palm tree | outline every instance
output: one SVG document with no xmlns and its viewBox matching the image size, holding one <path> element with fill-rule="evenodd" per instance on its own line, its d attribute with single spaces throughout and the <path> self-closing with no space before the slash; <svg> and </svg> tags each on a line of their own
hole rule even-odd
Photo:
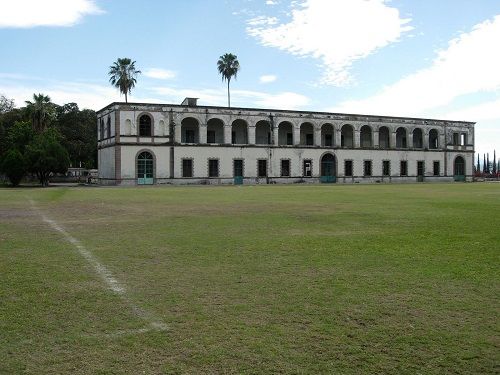
<svg viewBox="0 0 500 375">
<path fill-rule="evenodd" d="M 136 76 L 142 72 L 135 69 L 135 62 L 128 58 L 118 58 L 116 62 L 114 62 L 112 66 L 110 66 L 109 74 L 110 78 L 109 80 L 112 85 L 119 89 L 121 93 L 125 94 L 125 101 L 128 102 L 128 98 L 127 96 L 135 86 L 136 82 Z"/>
<path fill-rule="evenodd" d="M 228 90 L 228 107 L 230 107 L 230 91 L 229 89 L 230 81 L 233 76 L 236 78 L 238 72 L 240 68 L 239 61 L 237 60 L 237 56 L 230 53 L 226 53 L 220 57 L 217 63 L 219 73 L 222 75 L 222 81 L 227 80 Z"/>
<path fill-rule="evenodd" d="M 40 93 L 41 94 L 33 94 L 33 102 L 29 101 L 24 102 L 27 104 L 26 108 L 32 120 L 32 124 L 33 130 L 39 133 L 45 131 L 47 127 L 51 120 L 55 118 L 55 107 L 48 95 L 44 95 Z"/>
</svg>

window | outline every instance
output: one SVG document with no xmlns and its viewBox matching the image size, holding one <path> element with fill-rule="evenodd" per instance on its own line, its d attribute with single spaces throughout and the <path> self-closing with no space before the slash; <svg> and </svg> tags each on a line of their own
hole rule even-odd
<svg viewBox="0 0 500 375">
<path fill-rule="evenodd" d="M 142 115 L 139 120 L 139 136 L 151 136 L 151 118 L 147 115 Z"/>
<path fill-rule="evenodd" d="M 364 176 L 367 177 L 371 176 L 372 174 L 372 161 L 368 160 L 365 160 L 364 163 Z"/>
<path fill-rule="evenodd" d="M 314 143 L 314 135 L 312 134 L 306 134 L 306 145 L 313 145 Z"/>
<path fill-rule="evenodd" d="M 100 120 L 99 131 L 100 135 L 100 139 L 103 140 L 104 138 L 104 122 L 101 118 Z"/>
<path fill-rule="evenodd" d="M 215 131 L 213 130 L 209 130 L 211 131 L 207 131 L 207 143 L 216 143 L 215 140 Z M 194 133 L 193 135 L 193 140 L 192 142 L 188 141 L 186 142 L 190 143 L 194 143 Z M 191 131 L 189 130 L 187 130 L 186 133 L 186 140 L 188 139 L 187 132 Z"/>
<path fill-rule="evenodd" d="M 461 133 L 460 141 L 460 145 L 465 146 L 467 143 L 467 134 L 465 133 Z"/>
<path fill-rule="evenodd" d="M 453 145 L 458 145 L 460 144 L 459 133 L 453 133 Z"/>
<path fill-rule="evenodd" d="M 281 176 L 284 177 L 290 177 L 290 160 L 286 159 L 282 159 L 281 162 Z"/>
<path fill-rule="evenodd" d="M 332 143 L 332 134 L 325 134 L 325 146 L 330 146 L 334 145 Z"/>
<path fill-rule="evenodd" d="M 425 166 L 424 161 L 417 161 L 417 176 L 424 176 L 425 168 Z"/>
<path fill-rule="evenodd" d="M 267 160 L 263 159 L 262 160 L 258 160 L 258 177 L 267 177 Z"/>
<path fill-rule="evenodd" d="M 195 132 L 194 130 L 186 129 L 185 132 L 185 142 L 188 143 L 195 143 Z M 208 132 L 207 135 L 208 137 Z"/>
<path fill-rule="evenodd" d="M 182 177 L 193 177 L 193 160 L 191 159 L 182 159 Z"/>
<path fill-rule="evenodd" d="M 433 164 L 433 175 L 435 176 L 439 176 L 440 174 L 440 162 L 438 161 L 434 161 Z"/>
<path fill-rule="evenodd" d="M 293 145 L 293 133 L 288 133 L 286 134 L 287 140 L 286 144 L 289 145 Z"/>
<path fill-rule="evenodd" d="M 208 163 L 208 167 L 209 177 L 219 177 L 219 160 L 217 159 L 209 159 Z"/>
<path fill-rule="evenodd" d="M 311 177 L 312 175 L 312 160 L 308 159 L 307 159 L 303 161 L 303 176 L 306 177 Z"/>
<path fill-rule="evenodd" d="M 383 161 L 382 170 L 382 175 L 385 176 L 390 176 L 390 161 L 386 160 Z"/>
<path fill-rule="evenodd" d="M 233 169 L 234 177 L 243 177 L 244 175 L 244 170 L 243 159 L 235 159 L 233 163 Z"/>
<path fill-rule="evenodd" d="M 108 115 L 107 122 L 106 130 L 108 139 L 110 136 L 111 138 L 111 119 Z"/>
<path fill-rule="evenodd" d="M 407 161 L 401 161 L 400 164 L 400 175 L 403 176 L 407 176 L 408 173 L 406 172 L 408 171 L 407 166 Z"/>
<path fill-rule="evenodd" d="M 352 177 L 353 175 L 353 161 L 351 160 L 345 160 L 344 165 L 344 175 L 347 177 Z"/>
</svg>

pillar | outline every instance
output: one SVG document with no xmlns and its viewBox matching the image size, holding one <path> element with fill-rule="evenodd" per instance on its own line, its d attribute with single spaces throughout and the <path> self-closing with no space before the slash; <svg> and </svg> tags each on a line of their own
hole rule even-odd
<svg viewBox="0 0 500 375">
<path fill-rule="evenodd" d="M 322 145 L 321 132 L 321 128 L 314 127 L 313 129 L 314 131 L 314 145 L 316 146 L 320 146 Z"/>
<path fill-rule="evenodd" d="M 354 148 L 360 148 L 360 131 L 356 129 L 356 130 L 353 131 L 353 138 L 354 136 L 353 142 Z"/>
<path fill-rule="evenodd" d="M 256 143 L 256 136 L 255 125 L 249 125 L 248 128 L 248 144 L 255 145 Z"/>
<path fill-rule="evenodd" d="M 293 141 L 294 145 L 299 145 L 300 143 L 300 127 L 298 127 L 295 125 L 293 125 L 293 131 L 294 137 Z"/>
<path fill-rule="evenodd" d="M 390 135 L 390 148 L 394 148 L 393 149 L 397 147 L 397 138 L 396 131 L 393 131 Z"/>
<path fill-rule="evenodd" d="M 232 127 L 233 126 L 225 124 L 223 128 L 224 136 L 223 143 L 227 144 L 231 144 L 232 142 Z"/>
<path fill-rule="evenodd" d="M 207 142 L 207 124 L 200 124 L 199 129 L 199 143 L 202 144 L 206 144 Z"/>
</svg>

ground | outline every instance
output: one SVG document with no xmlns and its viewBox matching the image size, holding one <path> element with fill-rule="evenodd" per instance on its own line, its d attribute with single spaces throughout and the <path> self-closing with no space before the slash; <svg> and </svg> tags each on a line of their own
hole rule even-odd
<svg viewBox="0 0 500 375">
<path fill-rule="evenodd" d="M 491 374 L 499 372 L 499 332 L 500 184 L 454 184 L 277 186 L 0 189 L 0 373 L 51 374 L 273 373 L 398 374 Z"/>
</svg>

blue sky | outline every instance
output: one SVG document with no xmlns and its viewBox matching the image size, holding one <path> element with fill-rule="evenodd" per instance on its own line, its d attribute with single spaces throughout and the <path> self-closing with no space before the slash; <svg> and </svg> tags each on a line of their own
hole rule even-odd
<svg viewBox="0 0 500 375">
<path fill-rule="evenodd" d="M 223 105 L 227 103 L 226 88 L 216 70 L 216 61 L 221 54 L 231 52 L 238 56 L 242 69 L 231 86 L 232 106 L 274 108 L 422 117 L 476 121 L 476 151 L 492 153 L 500 144 L 500 0 L 394 0 L 390 1 L 376 0 L 236 0 L 134 1 L 94 0 L 0 0 L 0 41 L 0 92 L 21 105 L 35 92 L 49 94 L 55 103 L 77 102 L 80 107 L 98 109 L 113 101 L 123 100 L 118 91 L 109 85 L 107 73 L 110 65 L 119 57 L 131 57 L 142 71 L 130 101 L 180 103 L 185 96 L 199 97 L 202 105 Z"/>
</svg>

